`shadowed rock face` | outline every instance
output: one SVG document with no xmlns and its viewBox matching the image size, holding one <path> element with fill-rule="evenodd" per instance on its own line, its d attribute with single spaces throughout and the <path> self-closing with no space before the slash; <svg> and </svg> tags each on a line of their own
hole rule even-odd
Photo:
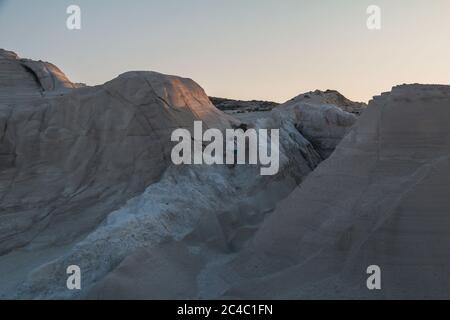
<svg viewBox="0 0 450 320">
<path fill-rule="evenodd" d="M 191 80 L 149 72 L 129 72 L 101 86 L 76 89 L 58 68 L 48 63 L 20 59 L 13 53 L 2 51 L 0 55 L 0 177 L 0 254 L 28 244 L 32 239 L 34 246 L 67 243 L 96 226 L 108 213 L 153 182 L 157 181 L 169 164 L 171 147 L 170 136 L 173 129 L 183 127 L 190 129 L 193 125 L 194 120 L 201 120 L 208 126 L 221 129 L 230 126 L 230 118 L 222 114 L 211 104 L 201 88 Z"/>
<path fill-rule="evenodd" d="M 449 298 L 448 275 L 450 271 L 450 196 L 450 86 L 410 85 L 397 87 L 373 100 L 351 133 L 344 139 L 330 158 L 319 166 L 277 209 L 264 223 L 246 250 L 228 266 L 242 278 L 226 295 L 243 298 Z M 379 265 L 382 271 L 382 291 L 369 291 L 366 287 L 366 270 L 369 265 Z"/>
</svg>

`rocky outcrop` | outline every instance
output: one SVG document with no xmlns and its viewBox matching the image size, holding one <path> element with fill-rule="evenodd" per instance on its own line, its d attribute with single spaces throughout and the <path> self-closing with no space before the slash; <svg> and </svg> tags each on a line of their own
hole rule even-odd
<svg viewBox="0 0 450 320">
<path fill-rule="evenodd" d="M 63 298 L 86 297 L 98 298 L 117 297 L 117 286 L 121 286 L 120 297 L 198 297 L 218 295 L 224 287 L 218 284 L 208 286 L 210 265 L 218 259 L 228 259 L 241 251 L 279 201 L 284 198 L 316 168 L 324 157 L 322 147 L 330 152 L 334 145 L 320 142 L 331 137 L 336 144 L 351 128 L 357 118 L 331 105 L 300 103 L 281 106 L 261 118 L 248 119 L 245 125 L 249 127 L 280 130 L 280 173 L 275 176 L 261 177 L 257 166 L 172 166 L 170 159 L 171 144 L 170 135 L 174 129 L 185 128 L 191 130 L 195 120 L 202 120 L 205 128 L 225 129 L 238 126 L 242 123 L 216 109 L 201 88 L 192 80 L 150 72 L 128 72 L 100 86 L 91 87 L 72 84 L 62 72 L 51 64 L 20 59 L 13 53 L 3 51 L 0 63 L 1 96 L 0 105 L 0 123 L 2 128 L 0 186 L 0 273 L 9 273 L 8 281 L 0 282 L 0 296 L 8 298 Z M 79 265 L 83 273 L 83 290 L 74 292 L 65 288 L 66 267 L 73 264 Z M 137 290 L 132 286 L 143 281 L 143 277 L 152 277 L 156 282 Z M 129 263 L 136 272 L 130 279 L 124 280 L 122 272 Z M 167 277 L 180 280 L 163 290 L 159 289 Z M 188 269 L 179 265 L 192 256 Z M 142 259 L 146 261 L 141 268 L 135 268 Z"/>
<path fill-rule="evenodd" d="M 258 228 L 259 224 L 273 211 L 277 202 L 282 199 L 310 173 L 322 160 L 320 156 L 296 127 L 295 119 L 287 114 L 274 114 L 270 119 L 260 120 L 249 125 L 259 128 L 280 128 L 280 172 L 275 176 L 259 176 L 259 168 L 254 166 L 199 166 L 169 167 L 157 183 L 150 184 L 142 194 L 128 201 L 124 206 L 108 215 L 107 219 L 86 237 L 51 263 L 39 266 L 29 274 L 28 281 L 24 282 L 16 292 L 21 298 L 53 298 L 58 297 L 71 298 L 75 294 L 58 285 L 66 276 L 65 269 L 67 265 L 75 264 L 80 266 L 84 273 L 83 282 L 86 288 L 81 292 L 75 292 L 81 297 L 102 298 L 137 297 L 187 297 L 188 292 L 181 289 L 181 283 L 173 283 L 179 295 L 175 295 L 168 286 L 164 291 L 154 291 L 154 286 L 144 286 L 140 294 L 131 286 L 142 281 L 138 273 L 132 275 L 129 283 L 123 284 L 110 269 L 122 268 L 122 260 L 135 262 L 134 253 L 145 257 L 150 254 L 152 267 L 161 266 L 165 259 L 174 258 L 182 264 L 181 256 L 174 254 L 166 258 L 151 253 L 155 249 L 159 254 L 165 251 L 166 244 L 181 241 L 181 246 L 195 249 L 205 255 L 200 261 L 192 265 L 201 269 L 216 256 L 238 252 Z M 161 273 L 155 280 L 161 285 L 164 278 Z M 199 274 L 194 270 L 182 271 L 193 276 Z M 119 292 L 111 288 L 118 285 L 124 286 Z M 144 276 L 149 277 L 154 272 L 148 271 Z M 193 288 L 189 292 L 198 294 L 197 289 Z M 143 265 L 144 270 L 151 265 Z M 166 261 L 169 266 L 174 262 Z M 158 267 L 159 272 L 164 271 Z"/>
<path fill-rule="evenodd" d="M 287 115 L 294 119 L 297 128 L 308 141 L 313 145 L 315 150 L 319 153 L 322 159 L 328 158 L 342 139 L 353 126 L 357 119 L 355 115 L 344 111 L 337 105 L 335 105 L 321 101 L 317 102 L 301 99 L 293 99 L 278 107 L 274 112 L 281 115 Z"/>
<path fill-rule="evenodd" d="M 35 61 L 28 59 L 20 59 L 17 54 L 13 52 L 0 49 L 0 105 L 5 104 L 24 103 L 28 100 L 48 94 L 59 94 L 76 87 L 73 83 L 70 82 L 64 73 L 51 63 L 40 61 Z"/>
<path fill-rule="evenodd" d="M 203 166 L 168 168 L 161 181 L 148 187 L 144 193 L 131 200 L 119 210 L 110 214 L 106 222 L 66 254 L 51 264 L 35 270 L 30 277 L 32 281 L 26 282 L 19 291 L 21 297 L 70 297 L 70 293 L 56 286 L 65 277 L 64 266 L 77 262 L 85 272 L 84 284 L 88 287 L 79 295 L 95 299 L 114 299 L 127 298 L 148 299 L 217 297 L 224 288 L 219 278 L 223 276 L 217 265 L 228 260 L 240 252 L 258 229 L 262 221 L 271 214 L 278 202 L 285 197 L 313 171 L 323 159 L 299 129 L 299 123 L 305 120 L 296 115 L 307 115 L 313 110 L 300 104 L 274 111 L 267 117 L 248 124 L 257 128 L 280 128 L 280 172 L 274 177 L 259 177 L 258 169 L 250 166 L 222 167 L 209 167 Z M 343 134 L 350 129 L 350 121 L 356 121 L 354 116 L 334 107 L 337 117 L 330 117 L 330 125 L 337 127 L 344 122 Z M 343 116 L 349 122 L 335 121 Z M 317 105 L 318 110 L 326 110 Z M 320 116 L 314 111 L 315 118 Z"/>
<path fill-rule="evenodd" d="M 1 157 L 0 194 L 1 201 L 0 216 L 0 254 L 28 244 L 31 240 L 36 245 L 60 244 L 67 243 L 94 228 L 106 215 L 125 201 L 158 180 L 170 162 L 170 134 L 174 128 L 192 128 L 194 120 L 201 119 L 207 127 L 222 128 L 230 126 L 231 119 L 221 113 L 211 104 L 201 88 L 191 80 L 149 72 L 132 72 L 124 74 L 102 86 L 71 89 L 71 84 L 56 67 L 49 64 L 20 59 L 10 53 L 3 53 L 0 68 L 0 78 L 2 82 L 0 112 L 1 135 L 0 146 Z"/>
<path fill-rule="evenodd" d="M 252 112 L 261 112 L 270 111 L 279 106 L 279 103 L 268 101 L 253 100 L 249 101 L 236 100 L 221 98 L 214 97 L 210 97 L 211 102 L 220 110 L 227 112 L 241 113 Z"/>
<path fill-rule="evenodd" d="M 365 103 L 357 102 L 352 101 L 348 99 L 336 90 L 329 90 L 323 91 L 317 90 L 313 91 L 300 95 L 287 102 L 291 104 L 294 103 L 304 102 L 316 104 L 327 104 L 336 106 L 347 112 L 360 116 L 367 106 Z"/>
<path fill-rule="evenodd" d="M 449 207 L 450 133 L 448 123 L 450 116 L 450 86 L 411 85 L 396 87 L 391 92 L 375 98 L 354 128 L 343 140 L 329 159 L 323 162 L 285 199 L 278 204 L 276 210 L 263 221 L 261 226 L 238 252 L 213 250 L 197 238 L 201 229 L 198 225 L 190 235 L 140 250 L 129 256 L 90 291 L 90 298 L 201 298 L 266 299 L 356 299 L 414 299 L 449 298 L 447 280 L 450 267 L 448 230 L 450 222 L 448 212 Z M 366 283 L 368 277 L 367 268 L 373 264 L 381 268 L 382 290 L 368 290 Z M 213 230 L 212 223 L 202 223 L 203 228 Z M 138 270 L 135 275 L 129 270 Z"/>
<path fill-rule="evenodd" d="M 443 299 L 449 299 L 448 275 L 450 271 L 449 199 L 450 145 L 450 86 L 404 85 L 375 98 L 350 134 L 344 139 L 330 158 L 319 166 L 277 209 L 264 223 L 247 248 L 221 272 L 234 275 L 228 279 L 239 279 L 224 295 L 228 297 L 251 298 L 296 298 Z M 370 264 L 381 267 L 382 290 L 368 290 L 366 269 Z"/>
<path fill-rule="evenodd" d="M 210 98 L 213 103 L 220 109 L 246 123 L 252 123 L 264 118 L 268 121 L 275 116 L 291 118 L 293 122 L 301 133 L 314 147 L 322 159 L 329 157 L 343 137 L 350 129 L 356 121 L 358 116 L 362 113 L 366 106 L 362 103 L 353 102 L 346 98 L 337 91 L 329 90 L 324 92 L 317 90 L 317 91 L 306 93 L 298 96 L 282 104 L 264 101 L 243 101 L 218 98 Z"/>
</svg>

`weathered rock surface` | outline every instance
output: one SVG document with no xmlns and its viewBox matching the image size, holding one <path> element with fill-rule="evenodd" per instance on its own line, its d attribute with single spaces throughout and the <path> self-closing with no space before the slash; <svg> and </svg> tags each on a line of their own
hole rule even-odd
<svg viewBox="0 0 450 320">
<path fill-rule="evenodd" d="M 85 291 L 78 293 L 81 297 L 100 298 L 166 298 L 170 297 L 185 298 L 211 294 L 201 283 L 185 291 L 204 268 L 218 257 L 232 255 L 239 251 L 265 218 L 273 211 L 276 203 L 290 193 L 322 160 L 320 156 L 296 127 L 295 118 L 286 113 L 274 113 L 270 119 L 264 119 L 251 124 L 257 128 L 280 128 L 280 173 L 272 177 L 260 176 L 258 167 L 248 166 L 225 167 L 221 166 L 202 166 L 168 167 L 159 182 L 150 185 L 143 194 L 132 199 L 120 209 L 110 214 L 102 224 L 72 248 L 51 263 L 37 268 L 30 273 L 29 280 L 22 284 L 18 292 L 18 297 L 50 298 L 61 297 L 70 298 L 74 294 L 57 285 L 66 277 L 65 270 L 66 265 L 77 264 L 84 270 Z M 184 257 L 191 257 L 196 261 L 186 261 L 175 254 L 160 256 L 165 250 L 165 246 L 176 249 Z M 157 287 L 163 286 L 165 275 L 178 281 L 162 290 L 153 291 Z M 144 279 L 154 278 L 153 285 L 134 287 L 139 283 L 143 283 Z M 124 278 L 122 274 L 123 270 L 137 270 Z M 192 250 L 200 255 L 187 255 Z M 121 288 L 120 292 L 116 291 L 117 285 Z M 118 274 L 113 271 L 117 266 Z"/>
<path fill-rule="evenodd" d="M 302 134 L 314 147 L 314 148 L 320 155 L 324 159 L 330 156 L 338 144 L 356 122 L 357 118 L 354 114 L 349 113 L 342 110 L 336 105 L 328 103 L 310 101 L 306 101 L 302 99 L 294 99 L 287 102 L 274 110 L 275 113 L 287 115 L 294 119 L 297 128 Z"/>
<path fill-rule="evenodd" d="M 51 64 L 20 59 L 12 52 L 0 51 L 0 70 L 0 157 L 0 274 L 9 274 L 0 283 L 0 296 L 8 298 L 66 298 L 83 297 L 102 298 L 145 297 L 166 298 L 219 296 L 225 287 L 210 274 L 216 263 L 233 258 L 254 235 L 262 221 L 274 210 L 276 203 L 288 195 L 323 159 L 322 150 L 315 147 L 305 136 L 316 143 L 332 136 L 334 144 L 350 130 L 357 118 L 335 106 L 309 103 L 299 103 L 277 108 L 262 119 L 257 117 L 247 123 L 251 128 L 280 129 L 280 173 L 272 177 L 261 177 L 256 166 L 197 166 L 175 167 L 170 162 L 170 134 L 177 128 L 192 128 L 194 120 L 202 120 L 205 127 L 223 129 L 238 125 L 238 121 L 216 109 L 201 88 L 192 80 L 150 72 L 128 72 L 100 86 L 88 87 L 72 84 L 62 72 Z M 83 273 L 83 290 L 79 292 L 68 291 L 65 286 L 66 267 L 73 264 L 79 265 Z M 154 279 L 153 285 L 134 287 L 146 279 Z M 166 279 L 179 279 L 171 285 L 163 289 Z M 320 125 L 327 126 L 322 133 Z M 327 152 L 334 146 L 329 143 Z"/>
<path fill-rule="evenodd" d="M 16 53 L 0 49 L 0 105 L 7 105 L 25 103 L 32 99 L 48 94 L 60 94 L 77 86 L 71 83 L 62 71 L 52 64 L 47 62 L 24 59 L 19 58 Z"/>
<path fill-rule="evenodd" d="M 346 98 L 338 92 L 333 90 L 328 90 L 324 92 L 318 90 L 303 94 L 292 99 L 283 104 L 277 104 L 273 102 L 261 101 L 244 101 L 216 98 L 210 98 L 213 103 L 220 109 L 246 123 L 251 123 L 256 122 L 261 119 L 266 119 L 267 121 L 275 115 L 293 118 L 297 128 L 307 140 L 311 143 L 322 158 L 325 159 L 333 152 L 337 145 L 353 125 L 366 106 L 365 104 L 354 102 Z"/>
<path fill-rule="evenodd" d="M 31 243 L 45 245 L 67 243 L 96 226 L 108 213 L 158 179 L 170 163 L 170 135 L 173 129 L 181 127 L 192 128 L 194 120 L 202 119 L 206 127 L 223 128 L 230 126 L 230 118 L 220 112 L 211 104 L 201 88 L 191 80 L 148 72 L 132 72 L 124 74 L 102 86 L 74 89 L 63 73 L 51 64 L 20 59 L 15 54 L 3 52 L 0 62 L 0 122 L 1 126 L 0 149 L 0 200 L 0 254 Z"/>
<path fill-rule="evenodd" d="M 255 298 L 386 298 L 394 299 L 449 298 L 448 275 L 450 271 L 450 213 L 450 180 L 450 86 L 410 85 L 397 87 L 373 100 L 354 129 L 344 139 L 330 158 L 324 162 L 284 201 L 279 204 L 274 214 L 267 218 L 248 246 L 235 260 L 221 270 L 236 284 L 223 294 L 228 297 Z M 378 265 L 382 271 L 382 290 L 369 291 L 366 286 L 366 268 L 371 265 Z"/>
<path fill-rule="evenodd" d="M 352 131 L 347 135 L 330 158 L 319 165 L 293 193 L 279 203 L 274 213 L 268 216 L 239 251 L 212 251 L 210 246 L 191 235 L 201 234 L 199 226 L 195 227 L 190 236 L 174 239 L 131 255 L 90 291 L 90 298 L 158 298 L 161 291 L 161 298 L 306 299 L 317 298 L 409 299 L 430 298 L 449 299 L 450 292 L 447 282 L 450 269 L 449 209 L 450 137 L 450 86 L 411 85 L 397 87 L 391 92 L 375 98 Z M 381 267 L 382 290 L 369 291 L 366 286 L 367 268 L 370 264 Z M 163 286 L 168 279 L 175 279 L 178 285 Z M 143 269 L 161 277 L 148 278 Z M 204 222 L 202 226 L 210 231 L 213 224 Z M 141 285 L 146 278 L 152 286 Z M 129 270 L 139 270 L 135 276 Z"/>
<path fill-rule="evenodd" d="M 357 102 L 352 101 L 348 99 L 336 90 L 329 90 L 323 91 L 319 90 L 315 90 L 307 93 L 302 94 L 288 101 L 290 103 L 307 102 L 317 104 L 326 104 L 333 105 L 338 107 L 344 111 L 357 115 L 361 115 L 367 106 L 365 103 Z"/>
<path fill-rule="evenodd" d="M 255 100 L 247 101 L 237 100 L 222 98 L 214 97 L 210 97 L 211 102 L 220 110 L 225 112 L 236 113 L 257 112 L 261 112 L 270 111 L 280 105 L 279 103 L 268 101 Z"/>
<path fill-rule="evenodd" d="M 334 133 L 345 135 L 356 120 L 355 116 L 344 112 L 336 107 L 316 105 L 318 112 L 308 104 L 299 104 L 280 108 L 269 113 L 267 117 L 259 118 L 249 125 L 258 128 L 280 128 L 280 173 L 274 177 L 260 177 L 255 169 L 237 166 L 234 170 L 214 168 L 193 168 L 168 174 L 161 182 L 168 183 L 175 179 L 178 183 L 173 187 L 154 185 L 148 188 L 145 193 L 117 213 L 114 221 L 124 221 L 118 217 L 129 216 L 130 212 L 137 213 L 140 227 L 124 224 L 116 225 L 121 234 L 126 234 L 133 230 L 135 235 L 148 233 L 148 230 L 160 229 L 159 224 L 178 230 L 167 233 L 166 229 L 152 234 L 166 234 L 155 242 L 155 237 L 133 244 L 138 250 L 127 257 L 111 272 L 104 277 L 89 290 L 88 297 L 94 299 L 150 298 L 158 299 L 173 298 L 208 298 L 220 296 L 227 285 L 222 278 L 226 278 L 219 266 L 239 253 L 248 241 L 258 229 L 260 224 L 274 210 L 276 203 L 289 194 L 293 187 L 299 184 L 323 159 L 299 129 L 299 125 L 304 119 L 300 115 L 319 122 L 328 116 L 330 121 L 327 126 L 344 127 Z M 157 198 L 155 188 L 177 190 L 182 189 L 191 190 L 178 197 L 177 203 Z M 122 250 L 112 246 L 109 239 L 99 252 L 108 256 L 116 254 Z M 157 211 L 150 209 L 158 203 L 170 203 L 169 207 Z M 151 211 L 155 220 L 164 219 L 164 223 L 153 221 L 146 217 Z M 44 277 L 35 283 L 35 288 L 39 287 L 38 283 L 46 283 L 49 277 Z M 168 212 L 178 212 L 176 216 L 168 219 Z M 113 232 L 109 231 L 104 236 L 116 238 Z M 90 267 L 90 261 L 84 269 L 93 270 L 99 267 Z M 99 247 L 90 241 L 84 245 Z M 73 259 L 60 261 L 63 266 Z M 164 285 L 168 279 L 172 279 L 171 285 Z M 337 121 L 341 116 L 348 121 Z M 182 213 L 178 211 L 180 207 L 186 208 Z M 141 247 L 144 242 L 148 244 L 145 248 Z M 180 182 L 185 181 L 187 188 Z M 130 247 L 131 241 L 125 241 Z M 129 272 L 137 269 L 137 273 Z"/>
</svg>

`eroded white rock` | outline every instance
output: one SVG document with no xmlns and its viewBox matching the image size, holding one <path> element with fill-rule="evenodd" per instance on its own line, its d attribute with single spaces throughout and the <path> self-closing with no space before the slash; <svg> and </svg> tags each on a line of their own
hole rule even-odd
<svg viewBox="0 0 450 320">
<path fill-rule="evenodd" d="M 215 278 L 216 262 L 228 259 L 238 253 L 253 236 L 260 224 L 274 209 L 277 202 L 287 196 L 328 154 L 356 121 L 356 117 L 326 103 L 289 103 L 247 125 L 257 128 L 280 129 L 280 173 L 273 177 L 260 177 L 258 168 L 253 166 L 175 167 L 170 164 L 170 134 L 175 128 L 191 129 L 195 120 L 202 120 L 205 127 L 223 129 L 238 125 L 238 121 L 222 113 L 212 105 L 203 90 L 192 80 L 150 72 L 128 72 L 100 86 L 79 88 L 69 82 L 60 70 L 50 64 L 19 59 L 14 53 L 2 52 L 0 62 L 0 80 L 6 83 L 0 97 L 0 121 L 2 125 L 0 191 L 2 201 L 0 216 L 0 272 L 9 272 L 8 282 L 0 283 L 0 293 L 3 297 L 30 298 L 63 298 L 84 297 L 105 298 L 130 297 L 198 297 L 219 296 L 229 287 Z M 83 278 L 83 291 L 70 292 L 64 287 L 68 265 L 80 265 Z M 136 291 L 136 283 L 142 283 L 146 268 L 161 281 Z M 162 291 L 157 289 L 163 279 L 180 278 L 179 283 Z M 122 272 L 128 265 L 136 270 L 135 276 L 125 279 Z M 191 270 L 183 269 L 184 258 L 192 257 Z M 138 268 L 134 263 L 144 259 L 147 264 Z M 306 135 L 317 144 L 319 149 L 307 139 Z M 192 282 L 198 285 L 185 291 Z M 167 245 L 167 256 L 161 257 Z"/>
</svg>

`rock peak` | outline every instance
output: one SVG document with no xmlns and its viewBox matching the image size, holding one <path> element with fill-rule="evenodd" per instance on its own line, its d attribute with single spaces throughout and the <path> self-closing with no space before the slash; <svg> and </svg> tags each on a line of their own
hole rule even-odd
<svg viewBox="0 0 450 320">
<path fill-rule="evenodd" d="M 14 60 L 19 59 L 19 57 L 15 52 L 6 50 L 1 48 L 0 49 L 0 59 L 9 59 Z"/>
<path fill-rule="evenodd" d="M 367 106 L 365 103 L 355 102 L 347 98 L 336 90 L 328 89 L 324 91 L 320 90 L 311 91 L 300 95 L 288 101 L 289 103 L 296 102 L 294 103 L 304 102 L 308 102 L 318 104 L 328 104 L 335 105 L 345 111 L 351 113 L 355 114 L 360 115 Z"/>
</svg>

